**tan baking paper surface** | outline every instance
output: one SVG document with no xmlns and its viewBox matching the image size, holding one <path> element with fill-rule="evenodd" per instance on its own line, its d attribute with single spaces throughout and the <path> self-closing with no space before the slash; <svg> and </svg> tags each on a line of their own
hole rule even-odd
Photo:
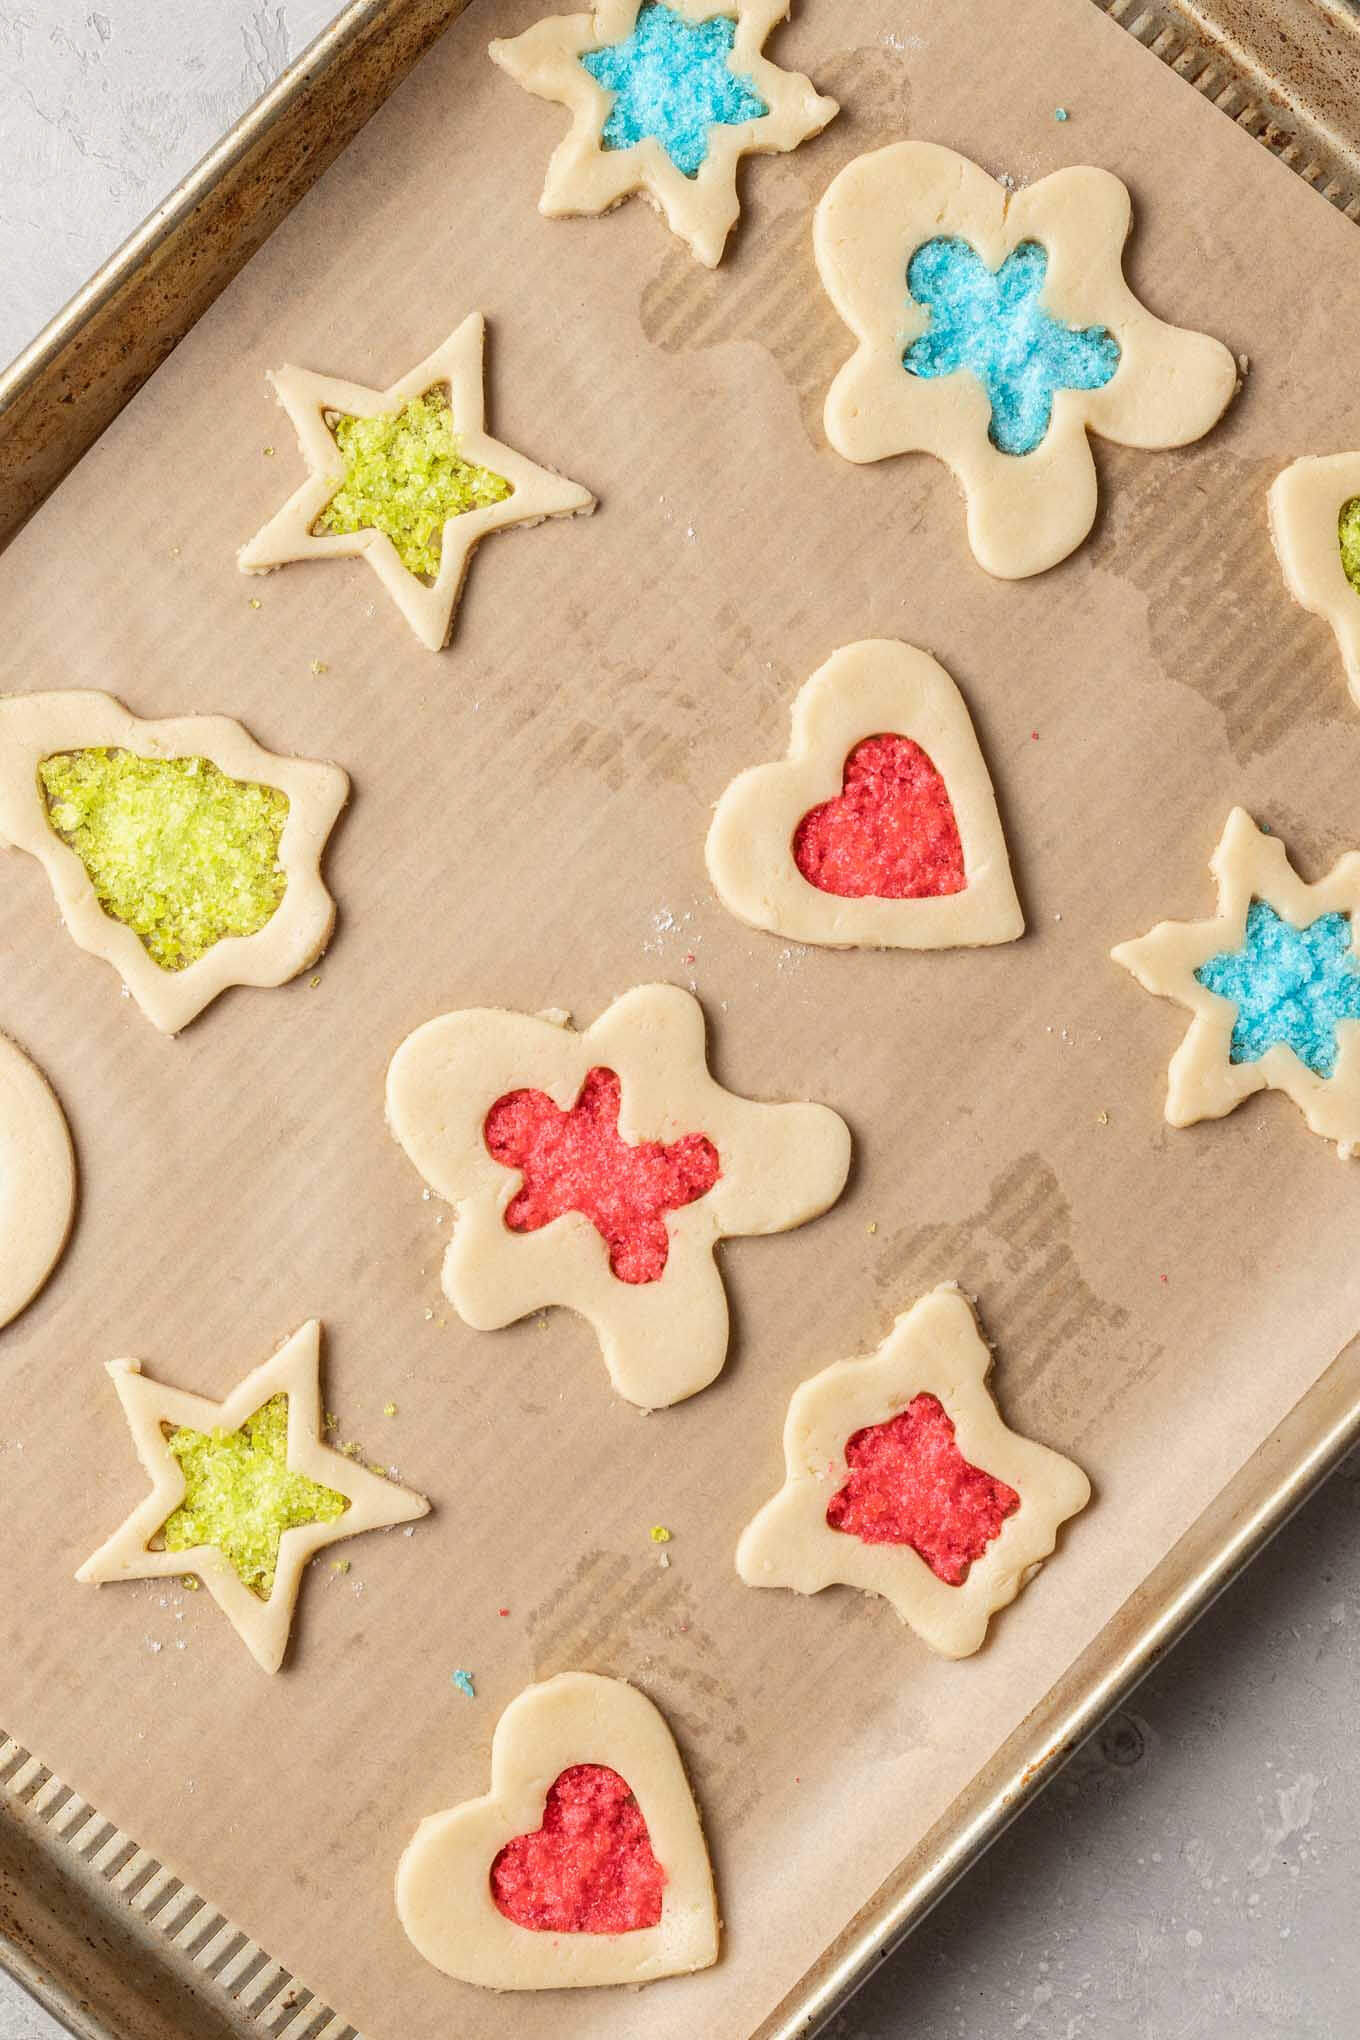
<svg viewBox="0 0 1360 2040">
<path fill-rule="evenodd" d="M 0 1337 L 0 1721 L 378 2040 L 630 2040 L 737 2040 L 762 2018 L 1360 1324 L 1359 1177 L 1276 1096 L 1185 1132 L 1162 1122 L 1166 1066 L 1185 1020 L 1107 959 L 1113 941 L 1213 907 L 1207 859 L 1234 801 L 1274 827 L 1307 877 L 1360 840 L 1360 726 L 1327 629 L 1283 590 L 1267 537 L 1265 487 L 1291 457 L 1354 443 L 1335 340 L 1360 326 L 1356 230 L 1081 0 L 864 0 L 854 11 L 808 3 L 770 45 L 847 108 L 797 154 L 747 166 L 742 227 L 712 276 L 638 203 L 602 220 L 546 221 L 535 204 L 561 115 L 515 88 L 482 53 L 542 11 L 538 0 L 479 0 L 0 561 L 6 685 L 109 688 L 142 715 L 229 713 L 271 748 L 340 761 L 355 788 L 325 861 L 340 917 L 319 985 L 228 993 L 179 1040 L 162 1039 L 62 932 L 36 863 L 0 858 L 5 1028 L 42 1062 L 71 1119 L 84 1191 L 71 1246 L 40 1299 Z M 382 1120 L 386 1060 L 417 1024 L 455 1005 L 568 1006 L 584 1025 L 629 985 L 659 978 L 698 985 L 720 1080 L 749 1096 L 825 1098 L 851 1121 L 858 1157 L 844 1201 L 805 1230 L 724 1247 L 736 1340 L 721 1380 L 680 1408 L 644 1417 L 611 1393 L 588 1329 L 562 1317 L 483 1335 L 456 1322 L 437 1285 L 446 1226 Z M 1098 448 L 1103 508 L 1093 539 L 1060 568 L 1021 585 L 995 583 L 970 560 L 956 484 L 927 459 L 852 467 L 822 443 L 823 390 L 851 344 L 815 282 L 810 206 L 848 155 L 905 133 L 942 141 L 1019 180 L 1087 159 L 1115 169 L 1135 195 L 1129 277 L 1151 308 L 1253 357 L 1248 385 L 1221 430 L 1178 454 Z M 394 1865 L 420 1817 L 485 1789 L 491 1725 L 524 1683 L 575 1666 L 636 1680 L 673 1724 L 701 1803 L 727 1929 L 718 1966 L 647 1992 L 497 2000 L 441 1978 L 405 1941 L 390 1900 Z M 805 1599 L 745 1589 L 732 1568 L 737 1533 L 779 1481 L 781 1423 L 794 1384 L 836 1358 L 871 1350 L 915 1295 L 952 1276 L 979 1295 L 1005 1419 L 1088 1468 L 1096 1497 L 974 1661 L 933 1661 L 886 1607 L 840 1590 Z M 1030 932 L 1009 947 L 933 954 L 803 951 L 740 925 L 711 896 L 702 857 L 711 804 L 743 765 L 782 753 L 795 689 L 841 643 L 894 635 L 932 650 L 961 685 L 994 779 Z M 348 1433 L 433 1501 L 427 1521 L 353 1546 L 349 1575 L 308 1574 L 289 1669 L 264 1678 L 203 1593 L 76 1586 L 74 1568 L 145 1488 L 101 1363 L 132 1353 L 160 1378 L 218 1396 L 309 1313 L 325 1320 L 326 1401 Z M 242 580 L 234 553 L 302 474 L 264 373 L 288 360 L 382 385 L 477 307 L 487 312 L 490 429 L 597 491 L 597 516 L 489 538 L 475 558 L 449 653 L 432 659 L 355 560 Z M 672 1527 L 664 1571 L 647 1529 Z"/>
</svg>

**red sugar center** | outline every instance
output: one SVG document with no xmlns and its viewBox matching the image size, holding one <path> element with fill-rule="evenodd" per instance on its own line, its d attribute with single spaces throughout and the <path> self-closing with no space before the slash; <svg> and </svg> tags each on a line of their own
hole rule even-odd
<svg viewBox="0 0 1360 2040">
<path fill-rule="evenodd" d="M 508 1842 L 496 1856 L 489 1874 L 493 1899 L 500 1912 L 521 1926 L 539 1931 L 614 1934 L 654 1926 L 660 1921 L 665 1874 L 656 1859 L 639 1806 L 624 1778 L 608 1767 L 584 1763 L 561 1772 L 547 1794 L 541 1828 Z"/>
<path fill-rule="evenodd" d="M 622 1085 L 612 1069 L 591 1069 L 573 1106 L 565 1112 L 540 1090 L 522 1090 L 506 1094 L 492 1106 L 483 1125 L 486 1147 L 496 1161 L 523 1172 L 523 1185 L 508 1206 L 504 1218 L 511 1231 L 533 1232 L 572 1210 L 587 1216 L 606 1242 L 613 1276 L 628 1283 L 652 1282 L 664 1273 L 670 1244 L 665 1215 L 704 1196 L 719 1178 L 719 1158 L 715 1145 L 702 1134 L 688 1134 L 672 1143 L 624 1141 L 617 1129 Z"/>
<path fill-rule="evenodd" d="M 942 777 L 925 751 L 910 738 L 882 733 L 862 740 L 845 760 L 842 794 L 804 814 L 793 835 L 793 855 L 801 875 L 818 890 L 844 897 L 913 898 L 954 894 L 966 886 L 963 851 L 954 810 Z"/>
<path fill-rule="evenodd" d="M 856 1536 L 867 1543 L 908 1543 L 946 1585 L 961 1585 L 972 1561 L 979 1558 L 1021 1501 L 1016 1490 L 966 1461 L 956 1446 L 954 1423 L 936 1397 L 923 1392 L 893 1419 L 854 1432 L 844 1450 L 850 1477 L 828 1504 L 826 1519 L 830 1527 Z"/>
</svg>

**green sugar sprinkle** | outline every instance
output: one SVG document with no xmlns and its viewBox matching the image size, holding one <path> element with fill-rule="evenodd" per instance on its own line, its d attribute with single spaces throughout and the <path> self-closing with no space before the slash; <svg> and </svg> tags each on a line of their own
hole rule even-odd
<svg viewBox="0 0 1360 2040">
<path fill-rule="evenodd" d="M 439 571 L 443 528 L 449 518 L 505 500 L 512 494 L 511 483 L 491 470 L 470 464 L 460 457 L 450 404 L 439 388 L 407 403 L 400 412 L 369 418 L 344 414 L 333 421 L 334 436 L 345 463 L 345 477 L 313 528 L 320 535 L 343 535 L 376 528 L 391 540 L 403 565 L 412 573 L 433 579 Z"/>
<path fill-rule="evenodd" d="M 348 1498 L 313 1481 L 287 1465 L 288 1395 L 282 1392 L 264 1403 L 237 1431 L 202 1433 L 192 1429 L 164 1427 L 168 1449 L 179 1464 L 187 1485 L 184 1500 L 163 1525 L 164 1548 L 176 1552 L 207 1545 L 223 1553 L 249 1591 L 266 1600 L 273 1591 L 281 1536 L 287 1528 L 336 1521 L 349 1506 Z"/>
<path fill-rule="evenodd" d="M 1352 496 L 1341 506 L 1338 519 L 1338 540 L 1342 567 L 1348 581 L 1353 589 L 1360 595 L 1360 496 Z"/>
<path fill-rule="evenodd" d="M 206 758 L 146 759 L 124 750 L 98 747 L 50 755 L 37 768 L 51 827 L 82 861 L 104 912 L 133 929 L 159 967 L 172 972 L 188 967 L 223 937 L 253 935 L 269 921 L 283 899 L 287 880 L 278 856 L 290 801 L 279 788 L 231 779 Z"/>
</svg>

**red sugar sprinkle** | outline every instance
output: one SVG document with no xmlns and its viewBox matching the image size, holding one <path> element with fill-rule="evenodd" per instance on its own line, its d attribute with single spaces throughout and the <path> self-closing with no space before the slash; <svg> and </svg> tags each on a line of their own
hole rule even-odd
<svg viewBox="0 0 1360 2040">
<path fill-rule="evenodd" d="M 501 1617 L 508 1617 L 510 1613 L 510 1609 L 507 1607 L 500 1607 L 497 1614 Z"/>
<path fill-rule="evenodd" d="M 616 1072 L 599 1066 L 589 1071 L 575 1104 L 566 1113 L 541 1091 L 521 1090 L 505 1095 L 492 1106 L 484 1125 L 484 1141 L 494 1160 L 523 1172 L 524 1183 L 505 1211 L 505 1224 L 515 1232 L 535 1231 L 568 1212 L 579 1211 L 594 1224 L 609 1248 L 611 1273 L 622 1282 L 643 1283 L 658 1280 L 666 1267 L 669 1245 L 665 1214 L 699 1199 L 711 1189 L 721 1173 L 717 1150 L 704 1134 L 688 1134 L 672 1143 L 624 1141 L 617 1130 L 622 1088 Z"/>
<path fill-rule="evenodd" d="M 850 1478 L 831 1500 L 825 1518 L 830 1527 L 872 1543 L 904 1543 L 910 1545 L 946 1585 L 961 1585 L 973 1560 L 981 1557 L 1006 1520 L 1021 1504 L 1018 1492 L 965 1460 L 956 1445 L 954 1424 L 937 1397 L 923 1392 L 893 1419 L 854 1432 L 844 1448 Z"/>
<path fill-rule="evenodd" d="M 654 1854 L 640 1808 L 625 1780 L 609 1767 L 583 1763 L 561 1772 L 547 1793 L 541 1828 L 508 1842 L 495 1857 L 490 1874 L 492 1897 L 499 1911 L 519 1925 L 539 1931 L 615 1934 L 653 1926 L 660 1921 L 665 1874 Z"/>
<path fill-rule="evenodd" d="M 868 737 L 854 747 L 845 761 L 842 795 L 807 812 L 798 824 L 793 837 L 793 856 L 802 876 L 820 891 L 846 897 L 912 898 L 953 894 L 966 886 L 962 847 L 954 811 L 944 781 L 928 755 L 912 739 L 889 734 Z"/>
</svg>

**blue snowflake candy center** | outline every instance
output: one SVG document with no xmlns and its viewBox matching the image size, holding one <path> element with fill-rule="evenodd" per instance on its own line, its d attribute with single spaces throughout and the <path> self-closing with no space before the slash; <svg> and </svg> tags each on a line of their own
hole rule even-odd
<svg viewBox="0 0 1360 2040">
<path fill-rule="evenodd" d="M 596 81 L 615 96 L 601 134 L 605 150 L 626 150 L 650 135 L 659 141 L 674 164 L 686 177 L 696 178 L 708 154 L 712 126 L 737 125 L 767 116 L 769 109 L 755 92 L 753 80 L 733 73 L 729 62 L 735 39 L 735 22 L 722 14 L 696 24 L 659 0 L 642 0 L 631 35 L 623 41 L 580 56 L 580 62 Z"/>
<path fill-rule="evenodd" d="M 969 370 L 982 385 L 991 407 L 990 440 L 1003 453 L 1023 456 L 1038 447 L 1049 429 L 1055 394 L 1061 388 L 1095 390 L 1111 381 L 1121 354 L 1114 336 L 1104 327 L 1075 328 L 1053 318 L 1040 303 L 1049 258 L 1042 244 L 1022 241 L 994 272 L 963 238 L 941 236 L 918 246 L 907 267 L 907 284 L 911 297 L 928 311 L 931 323 L 903 354 L 903 366 L 911 375 L 931 379 Z"/>
<path fill-rule="evenodd" d="M 1253 899 L 1247 913 L 1243 948 L 1215 955 L 1194 971 L 1198 983 L 1237 1006 L 1229 1057 L 1234 1064 L 1257 1060 L 1276 1044 L 1286 1045 L 1317 1077 L 1332 1077 L 1338 1057 L 1337 1028 L 1342 1020 L 1360 1020 L 1360 961 L 1353 952 L 1351 918 L 1342 912 L 1328 912 L 1300 930 L 1284 919 L 1265 900 Z"/>
</svg>

